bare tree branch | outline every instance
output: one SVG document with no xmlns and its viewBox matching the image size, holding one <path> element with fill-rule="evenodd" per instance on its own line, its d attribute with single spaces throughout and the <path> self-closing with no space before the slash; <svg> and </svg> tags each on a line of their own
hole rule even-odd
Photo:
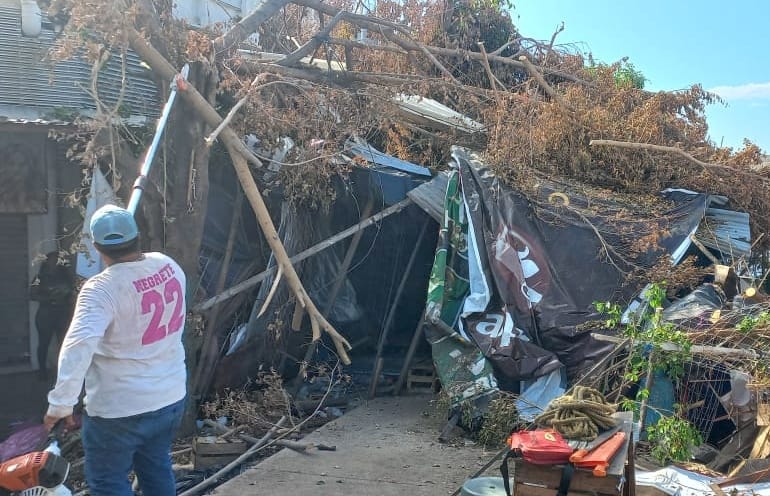
<svg viewBox="0 0 770 496">
<path fill-rule="evenodd" d="M 284 81 L 273 81 L 262 84 L 257 84 L 266 79 L 269 73 L 261 73 L 256 76 L 252 82 L 245 96 L 238 101 L 231 109 L 216 129 L 211 132 L 209 136 L 205 138 L 206 146 L 211 146 L 218 136 L 230 123 L 239 110 L 249 99 L 252 95 L 254 91 L 270 86 L 280 84 L 284 84 L 296 87 L 295 84 Z"/>
<path fill-rule="evenodd" d="M 548 59 L 552 52 L 556 37 L 563 31 L 565 26 L 563 20 L 553 34 L 547 47 L 546 53 L 544 57 L 544 63 L 547 63 Z"/>
<path fill-rule="evenodd" d="M 285 66 L 290 66 L 295 64 L 303 58 L 311 54 L 328 38 L 330 33 L 340 20 L 344 19 L 347 15 L 345 11 L 341 11 L 335 15 L 323 29 L 317 33 L 306 43 L 301 47 L 287 56 L 283 59 L 277 62 L 278 65 Z"/>
<path fill-rule="evenodd" d="M 341 45 L 346 47 L 377 51 L 384 51 L 406 55 L 408 52 L 398 46 L 384 45 L 372 45 L 349 39 L 330 37 L 327 41 L 332 44 Z"/>
<path fill-rule="evenodd" d="M 522 62 L 530 76 L 534 78 L 547 94 L 564 108 L 573 113 L 573 110 L 560 94 L 555 91 L 546 81 L 538 69 L 530 62 L 526 56 L 522 56 L 518 58 Z"/>
<path fill-rule="evenodd" d="M 263 73 L 256 76 L 253 80 L 245 96 L 238 101 L 231 109 L 222 121 L 210 134 L 204 141 L 206 142 L 207 146 L 211 146 L 214 142 L 219 134 L 227 127 L 238 111 L 248 100 L 251 95 L 252 91 L 262 86 L 260 84 L 268 75 Z"/>
<path fill-rule="evenodd" d="M 269 72 L 288 77 L 309 81 L 314 83 L 335 86 L 347 87 L 357 83 L 371 84 L 381 86 L 399 86 L 425 78 L 414 75 L 404 75 L 385 73 L 372 73 L 352 71 L 344 71 L 338 70 L 322 71 L 314 67 L 304 68 L 285 67 L 274 64 L 249 61 L 240 61 L 238 68 L 239 72 L 251 74 L 263 72 Z"/>
<path fill-rule="evenodd" d="M 675 154 L 681 156 L 689 161 L 706 169 L 710 169 L 749 176 L 762 181 L 770 181 L 770 178 L 757 174 L 724 165 L 704 162 L 697 159 L 688 153 L 680 149 L 675 147 L 641 143 L 628 142 L 609 140 L 590 140 L 589 146 L 611 146 L 620 148 L 642 150 L 656 151 Z"/>
<path fill-rule="evenodd" d="M 289 3 L 289 0 L 262 0 L 253 11 L 244 17 L 234 26 L 228 31 L 213 41 L 214 54 L 217 59 L 224 57 L 231 49 L 236 48 L 243 41 L 255 32 L 256 32 L 260 25 Z"/>
<path fill-rule="evenodd" d="M 501 54 L 504 50 L 515 44 L 519 42 L 519 39 L 512 39 L 507 42 L 489 54 L 491 56 L 497 56 Z"/>
<path fill-rule="evenodd" d="M 483 57 L 481 60 L 490 81 L 491 86 L 494 91 L 497 91 L 499 85 L 503 91 L 507 91 L 507 89 L 503 83 L 495 76 L 491 69 L 488 58 L 487 53 L 485 49 L 484 42 L 477 42 L 477 44 Z M 499 97 L 496 94 L 496 100 L 500 103 Z"/>
</svg>

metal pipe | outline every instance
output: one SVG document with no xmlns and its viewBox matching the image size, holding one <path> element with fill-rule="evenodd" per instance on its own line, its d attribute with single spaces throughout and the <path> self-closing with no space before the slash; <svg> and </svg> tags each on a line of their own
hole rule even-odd
<svg viewBox="0 0 770 496">
<path fill-rule="evenodd" d="M 181 71 L 181 75 L 177 75 L 170 83 L 171 92 L 160 117 L 157 123 L 156 130 L 153 140 L 146 154 L 138 176 L 133 186 L 133 190 L 126 209 L 134 215 L 141 199 L 142 193 L 147 182 L 153 160 L 158 148 L 164 129 L 169 117 L 179 89 L 178 78 L 186 80 L 189 73 L 189 65 L 185 64 Z"/>
</svg>

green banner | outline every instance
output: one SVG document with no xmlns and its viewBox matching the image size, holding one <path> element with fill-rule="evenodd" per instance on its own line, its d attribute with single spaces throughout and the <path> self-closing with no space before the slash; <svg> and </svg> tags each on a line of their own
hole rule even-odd
<svg viewBox="0 0 770 496">
<path fill-rule="evenodd" d="M 465 299 L 469 293 L 468 238 L 468 225 L 458 171 L 452 171 L 448 183 L 445 199 L 445 213 L 430 279 L 426 304 L 427 337 L 432 347 L 433 360 L 442 385 L 448 393 L 454 407 L 465 401 L 475 402 L 497 391 L 497 385 L 491 365 L 476 345 L 456 329 Z"/>
</svg>

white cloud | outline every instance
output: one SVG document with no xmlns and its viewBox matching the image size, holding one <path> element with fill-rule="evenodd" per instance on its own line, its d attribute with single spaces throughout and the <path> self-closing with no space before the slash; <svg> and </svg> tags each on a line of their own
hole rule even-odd
<svg viewBox="0 0 770 496">
<path fill-rule="evenodd" d="M 770 82 L 764 83 L 749 83 L 741 85 L 731 86 L 718 86 L 707 90 L 714 93 L 726 100 L 770 100 Z"/>
</svg>

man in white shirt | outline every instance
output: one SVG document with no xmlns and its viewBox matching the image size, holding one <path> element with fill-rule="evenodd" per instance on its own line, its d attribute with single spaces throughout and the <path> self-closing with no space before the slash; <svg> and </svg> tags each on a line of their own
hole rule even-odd
<svg viewBox="0 0 770 496">
<path fill-rule="evenodd" d="M 83 418 L 82 439 L 85 452 L 85 474 L 91 496 L 133 496 L 128 477 L 133 467 L 144 495 L 151 496 L 173 496 L 176 492 L 169 451 L 183 414 L 186 391 L 185 355 L 182 340 L 186 310 L 184 272 L 174 260 L 160 253 L 141 253 L 138 229 L 132 213 L 110 204 L 96 211 L 92 217 L 90 227 L 94 245 L 105 262 L 106 269 L 86 282 L 78 296 L 75 312 L 60 352 L 57 383 L 48 396 L 49 406 L 43 423 L 50 429 L 61 419 L 69 421 L 85 381 L 85 414 Z"/>
</svg>

